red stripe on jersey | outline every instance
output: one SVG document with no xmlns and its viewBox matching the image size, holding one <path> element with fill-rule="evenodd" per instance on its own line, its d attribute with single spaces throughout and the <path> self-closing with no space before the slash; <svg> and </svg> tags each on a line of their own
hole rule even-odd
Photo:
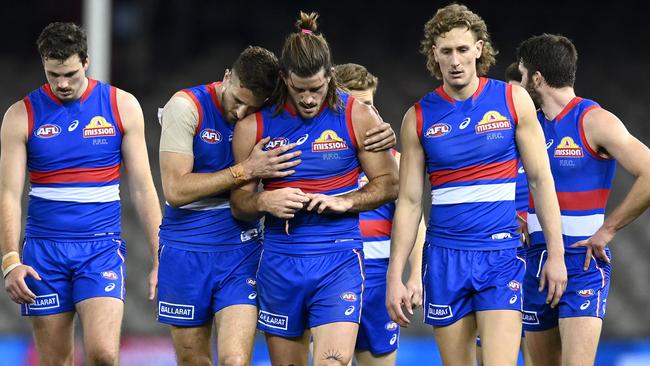
<svg viewBox="0 0 650 366">
<path fill-rule="evenodd" d="M 195 105 L 197 109 L 198 117 L 198 123 L 195 131 L 195 135 L 199 133 L 201 129 L 202 125 L 203 115 L 203 109 L 198 99 L 194 93 L 189 90 L 183 90 L 191 99 Z"/>
<path fill-rule="evenodd" d="M 582 102 L 582 98 L 578 97 L 574 97 L 564 108 L 555 118 L 555 122 L 559 121 L 569 113 L 581 100 Z"/>
<path fill-rule="evenodd" d="M 83 103 L 89 96 L 96 86 L 97 84 L 97 80 L 88 78 L 88 84 L 86 89 L 82 95 L 80 99 L 80 102 Z"/>
<path fill-rule="evenodd" d="M 115 87 L 111 86 L 110 91 L 110 100 L 112 112 L 115 120 L 117 124 L 119 130 L 122 135 L 124 135 L 124 129 L 122 123 L 121 117 L 119 111 L 117 100 L 117 90 Z"/>
<path fill-rule="evenodd" d="M 595 190 L 578 192 L 557 192 L 558 201 L 561 210 L 582 210 L 603 209 L 605 208 L 610 191 L 609 189 L 599 189 Z M 535 208 L 532 196 L 529 203 L 531 208 Z"/>
<path fill-rule="evenodd" d="M 592 105 L 583 111 L 579 118 L 579 129 L 580 137 L 585 148 L 589 154 L 596 158 L 600 160 L 609 160 L 599 155 L 589 144 L 585 134 L 584 127 L 584 119 L 587 113 L 592 110 L 600 108 L 600 106 L 596 105 Z"/>
<path fill-rule="evenodd" d="M 439 87 L 435 89 L 435 92 L 442 98 L 447 101 L 451 103 L 455 103 L 455 100 L 449 96 L 446 92 L 443 87 L 443 85 L 440 85 Z"/>
<path fill-rule="evenodd" d="M 27 134 L 28 139 L 30 138 L 33 133 L 34 125 L 34 116 L 33 107 L 31 101 L 28 96 L 23 99 L 25 106 L 26 110 L 28 119 L 28 136 Z"/>
<path fill-rule="evenodd" d="M 517 115 L 513 97 L 512 92 L 512 86 L 513 85 L 509 84 L 506 87 L 506 97 L 507 103 L 509 110 L 510 113 L 513 118 L 514 125 L 518 125 L 518 117 Z"/>
<path fill-rule="evenodd" d="M 352 110 L 355 98 L 353 96 L 349 96 L 347 101 L 346 110 L 346 124 L 351 141 L 353 146 L 355 150 L 358 150 L 358 146 L 355 132 L 354 127 L 352 120 Z"/>
<path fill-rule="evenodd" d="M 316 193 L 329 191 L 348 186 L 351 186 L 357 183 L 361 169 L 357 167 L 348 172 L 341 175 L 322 179 L 309 179 L 289 181 L 277 181 L 264 182 L 264 190 L 272 190 L 289 187 L 292 188 L 298 188 L 307 193 Z"/>
<path fill-rule="evenodd" d="M 109 182 L 119 179 L 120 175 L 120 165 L 118 164 L 114 166 L 95 168 L 73 168 L 44 172 L 30 171 L 30 182 L 40 184 L 57 183 L 81 183 L 104 182 Z"/>
<path fill-rule="evenodd" d="M 451 182 L 460 182 L 506 178 L 516 178 L 517 174 L 517 158 L 509 161 L 486 164 L 481 164 L 458 169 L 434 171 L 429 175 L 430 181 L 432 186 L 437 186 Z"/>
<path fill-rule="evenodd" d="M 484 77 L 480 77 L 479 80 L 479 84 L 477 89 L 472 96 L 472 100 L 476 100 L 483 90 L 488 81 L 488 79 Z"/>
<path fill-rule="evenodd" d="M 417 134 L 420 139 L 422 138 L 423 133 L 422 128 L 423 130 L 423 119 L 422 108 L 420 102 L 419 102 L 414 105 L 415 109 L 416 117 L 416 130 Z"/>
<path fill-rule="evenodd" d="M 223 111 L 218 99 L 216 92 L 216 87 L 217 87 L 222 84 L 220 83 L 222 82 L 216 82 L 206 86 L 213 102 L 216 107 L 221 114 L 223 115 Z"/>
<path fill-rule="evenodd" d="M 392 228 L 392 221 L 388 220 L 360 220 L 360 226 L 361 232 L 363 237 L 375 237 L 390 236 Z"/>
<path fill-rule="evenodd" d="M 49 83 L 47 83 L 43 85 L 43 89 L 48 96 L 49 96 L 51 100 L 60 105 L 64 105 L 63 104 L 60 100 L 53 92 Z"/>
<path fill-rule="evenodd" d="M 256 128 L 257 128 L 256 132 L 256 136 L 255 143 L 259 142 L 263 137 L 264 125 L 263 116 L 261 112 L 257 112 L 255 113 L 256 121 Z"/>
</svg>

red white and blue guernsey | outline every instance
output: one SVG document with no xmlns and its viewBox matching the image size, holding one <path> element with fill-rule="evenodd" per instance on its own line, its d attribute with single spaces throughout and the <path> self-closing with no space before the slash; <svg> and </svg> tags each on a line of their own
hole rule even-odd
<svg viewBox="0 0 650 366">
<path fill-rule="evenodd" d="M 517 257 L 516 248 L 521 245 L 517 231 L 515 195 L 519 155 L 515 140 L 517 118 L 512 95 L 512 86 L 500 81 L 480 77 L 477 91 L 465 101 L 457 101 L 450 97 L 441 86 L 421 99 L 415 106 L 417 131 L 425 156 L 426 169 L 432 186 L 432 202 L 424 256 L 425 322 L 437 326 L 449 325 L 470 313 L 483 310 L 521 310 L 521 285 L 525 264 L 523 259 Z"/>
<path fill-rule="evenodd" d="M 567 288 L 557 307 L 552 310 L 545 302 L 546 293 L 534 290 L 538 283 L 541 270 L 547 258 L 544 237 L 536 214 L 534 200 L 530 200 L 528 224 L 532 246 L 527 250 L 527 259 L 528 263 L 524 286 L 525 290 L 525 298 L 523 322 L 526 331 L 542 331 L 558 325 L 558 318 L 585 316 L 604 318 L 606 301 L 610 282 L 611 265 L 599 259 L 592 260 L 588 269 L 583 271 L 585 248 L 573 248 L 569 246 L 590 237 L 603 225 L 606 204 L 615 173 L 616 160 L 602 158 L 588 143 L 585 137 L 583 122 L 586 114 L 600 107 L 597 102 L 575 96 L 553 120 L 547 120 L 542 111 L 538 111 L 538 117 L 544 132 L 551 170 L 554 179 L 561 215 L 562 230 L 568 279 Z M 605 250 L 610 257 L 609 249 Z"/>
<path fill-rule="evenodd" d="M 265 217 L 264 249 L 257 274 L 257 285 L 260 310 L 257 327 L 268 333 L 288 337 L 301 336 L 306 329 L 333 322 L 359 322 L 363 289 L 362 241 L 359 226 L 359 215 L 355 213 L 337 214 L 319 214 L 315 212 L 299 211 L 288 223 L 271 215 Z M 257 140 L 269 135 L 271 139 L 265 149 L 275 148 L 291 143 L 298 143 L 297 149 L 302 151 L 301 164 L 295 167 L 295 173 L 288 177 L 264 181 L 264 189 L 268 191 L 287 187 L 298 188 L 307 193 L 318 193 L 328 195 L 341 195 L 358 189 L 360 166 L 357 156 L 357 144 L 351 118 L 354 97 L 339 92 L 342 104 L 334 110 L 325 105 L 313 119 L 303 119 L 287 104 L 278 114 L 274 114 L 274 107 L 267 107 L 257 113 Z"/>
<path fill-rule="evenodd" d="M 158 318 L 160 322 L 180 326 L 199 326 L 210 322 L 214 314 L 228 306 L 240 304 L 256 305 L 255 274 L 261 250 L 259 221 L 247 222 L 236 220 L 231 213 L 228 192 L 175 208 L 167 203 L 160 231 L 158 302 Z M 225 169 L 234 164 L 231 141 L 234 126 L 225 119 L 216 94 L 219 83 L 213 83 L 183 90 L 193 102 L 197 110 L 199 118 L 193 141 L 193 173 L 211 173 Z"/>
<path fill-rule="evenodd" d="M 109 85 L 88 78 L 87 88 L 79 99 L 72 102 L 61 102 L 46 83 L 23 99 L 28 115 L 27 165 L 31 182 L 22 262 L 33 266 L 44 281 L 34 281 L 28 278 L 28 285 L 37 295 L 36 303 L 22 307 L 23 315 L 44 315 L 73 310 L 75 303 L 90 297 L 109 296 L 124 299 L 124 244 L 120 239 L 120 201 L 119 190 L 122 138 L 124 133 L 117 104 L 117 89 Z"/>
<path fill-rule="evenodd" d="M 585 253 L 586 248 L 573 248 L 569 246 L 578 241 L 586 239 L 593 235 L 604 222 L 605 207 L 613 180 L 616 166 L 616 160 L 602 158 L 588 144 L 585 138 L 583 127 L 584 116 L 590 111 L 600 107 L 596 102 L 577 97 L 572 99 L 557 117 L 550 121 L 546 119 L 542 111 L 538 111 L 538 118 L 542 126 L 547 143 L 547 151 L 560 207 L 565 253 Z M 536 247 L 543 246 L 545 242 L 536 213 L 533 198 L 530 199 L 528 226 L 531 237 L 531 244 Z"/>
<path fill-rule="evenodd" d="M 245 222 L 237 220 L 231 214 L 229 199 L 229 191 L 220 195 L 193 202 L 178 208 L 171 207 L 167 202 L 159 236 L 165 246 L 181 249 L 200 251 L 208 251 L 231 250 L 233 246 L 257 240 L 260 233 L 258 222 Z M 199 118 L 193 141 L 193 173 L 211 173 L 225 169 L 234 164 L 234 156 L 232 150 L 232 135 L 234 126 L 225 119 L 216 95 L 216 88 L 220 83 L 213 83 L 183 90 L 194 103 L 197 109 Z"/>
</svg>

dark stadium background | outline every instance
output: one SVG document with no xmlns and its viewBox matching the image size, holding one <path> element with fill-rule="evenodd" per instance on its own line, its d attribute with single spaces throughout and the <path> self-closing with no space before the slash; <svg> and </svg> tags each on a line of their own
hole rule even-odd
<svg viewBox="0 0 650 366">
<path fill-rule="evenodd" d="M 286 33 L 294 31 L 293 24 L 299 10 L 318 11 L 320 29 L 328 39 L 335 63 L 355 62 L 363 64 L 380 79 L 376 103 L 383 117 L 398 131 L 403 114 L 411 104 L 439 84 L 427 72 L 419 47 L 423 25 L 444 2 L 375 1 L 361 2 L 322 1 L 300 2 L 273 1 L 257 2 L 114 0 L 112 7 L 112 62 L 110 82 L 138 97 L 145 112 L 148 148 L 158 192 L 162 195 L 157 150 L 160 130 L 155 113 L 177 89 L 220 79 L 240 51 L 247 45 L 260 45 L 279 53 Z M 501 79 L 505 67 L 513 61 L 517 44 L 528 36 L 544 33 L 561 33 L 574 41 L 580 53 L 576 89 L 578 95 L 594 99 L 622 119 L 630 131 L 646 144 L 650 144 L 649 111 L 648 41 L 650 25 L 641 2 L 616 1 L 597 6 L 595 2 L 509 1 L 476 1 L 465 3 L 486 20 L 494 45 L 500 52 L 489 76 Z M 614 268 L 598 364 L 607 365 L 647 364 L 650 360 L 650 242 L 650 214 L 646 213 L 616 236 L 612 246 Z M 51 21 L 82 21 L 82 1 L 29 1 L 3 2 L 0 26 L 0 108 L 4 110 L 45 81 L 35 41 L 42 28 Z M 123 194 L 123 236 L 128 243 L 128 292 L 123 331 L 125 343 L 136 349 L 159 350 L 168 356 L 168 330 L 155 321 L 155 304 L 146 300 L 146 277 L 149 261 L 145 243 L 127 195 Z M 0 293 L 0 351 L 6 356 L 24 348 L 29 336 L 28 320 L 20 318 L 18 306 Z M 398 364 L 410 364 L 409 342 L 421 342 L 426 346 L 412 349 L 433 351 L 434 340 L 428 327 L 421 325 L 421 316 L 417 316 L 413 327 L 403 331 L 403 351 Z M 633 178 L 620 168 L 610 200 L 610 208 L 621 201 Z M 436 364 L 434 358 L 416 364 Z M 124 194 L 129 188 L 123 183 Z"/>
</svg>

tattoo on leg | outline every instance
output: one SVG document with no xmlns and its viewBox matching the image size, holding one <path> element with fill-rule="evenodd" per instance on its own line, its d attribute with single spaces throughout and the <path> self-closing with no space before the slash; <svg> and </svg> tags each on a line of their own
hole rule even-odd
<svg viewBox="0 0 650 366">
<path fill-rule="evenodd" d="M 342 358 L 343 358 L 342 354 L 338 351 L 333 349 L 330 349 L 323 354 L 323 356 L 322 360 L 332 360 L 340 362 L 342 362 Z"/>
</svg>

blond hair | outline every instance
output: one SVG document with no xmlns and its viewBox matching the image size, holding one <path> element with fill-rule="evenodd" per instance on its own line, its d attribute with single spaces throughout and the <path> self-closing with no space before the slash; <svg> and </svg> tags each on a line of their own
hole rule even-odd
<svg viewBox="0 0 650 366">
<path fill-rule="evenodd" d="M 374 92 L 378 84 L 378 78 L 369 72 L 364 66 L 353 63 L 345 63 L 347 64 L 335 65 L 335 72 L 338 86 L 346 90 L 362 91 L 370 89 Z"/>
</svg>

